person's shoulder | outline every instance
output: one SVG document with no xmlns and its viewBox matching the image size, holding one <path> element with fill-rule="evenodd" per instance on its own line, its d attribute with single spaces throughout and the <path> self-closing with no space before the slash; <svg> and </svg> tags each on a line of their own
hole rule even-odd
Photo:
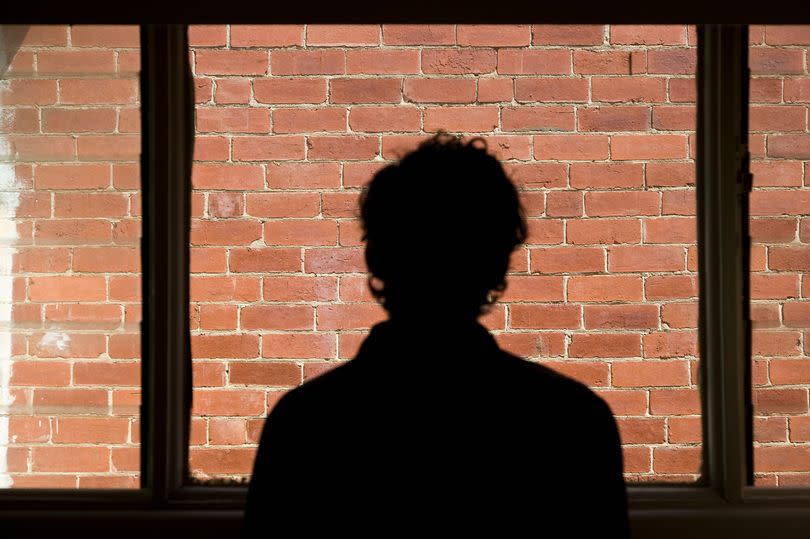
<svg viewBox="0 0 810 539">
<path fill-rule="evenodd" d="M 349 386 L 354 378 L 353 373 L 356 369 L 355 359 L 340 362 L 327 371 L 307 380 L 302 384 L 287 391 L 279 400 L 274 407 L 273 411 L 278 415 L 290 413 L 299 414 L 312 407 L 321 408 L 324 401 L 335 401 L 342 395 L 352 394 Z"/>
<path fill-rule="evenodd" d="M 500 350 L 500 362 L 515 374 L 514 379 L 519 380 L 522 387 L 530 394 L 546 401 L 552 401 L 571 410 L 586 410 L 591 412 L 595 415 L 612 417 L 612 413 L 605 400 L 585 384 L 547 366 L 540 363 L 527 360 L 504 350 Z"/>
</svg>

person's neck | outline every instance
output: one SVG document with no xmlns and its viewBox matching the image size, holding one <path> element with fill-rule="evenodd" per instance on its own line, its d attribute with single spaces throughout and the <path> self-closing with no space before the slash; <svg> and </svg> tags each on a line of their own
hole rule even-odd
<svg viewBox="0 0 810 539">
<path fill-rule="evenodd" d="M 462 330 L 468 330 L 472 328 L 480 327 L 477 317 L 452 315 L 440 311 L 427 313 L 426 312 L 414 313 L 391 313 L 388 320 L 391 325 L 401 327 L 413 328 L 417 330 L 433 329 L 437 329 L 445 331 Z"/>
</svg>

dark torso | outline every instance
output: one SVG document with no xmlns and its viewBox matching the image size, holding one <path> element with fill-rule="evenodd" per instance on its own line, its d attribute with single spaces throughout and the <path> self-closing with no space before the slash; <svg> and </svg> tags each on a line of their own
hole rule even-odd
<svg viewBox="0 0 810 539">
<path fill-rule="evenodd" d="M 248 499 L 247 534 L 260 536 L 277 525 L 292 530 L 291 516 L 312 529 L 361 532 L 416 531 L 426 526 L 469 532 L 481 527 L 567 526 L 569 537 L 601 530 L 613 536 L 626 535 L 626 506 L 616 425 L 605 403 L 582 384 L 500 350 L 483 326 L 471 325 L 441 334 L 441 340 L 389 322 L 376 326 L 355 359 L 288 393 L 270 416 L 261 444 Z"/>
</svg>

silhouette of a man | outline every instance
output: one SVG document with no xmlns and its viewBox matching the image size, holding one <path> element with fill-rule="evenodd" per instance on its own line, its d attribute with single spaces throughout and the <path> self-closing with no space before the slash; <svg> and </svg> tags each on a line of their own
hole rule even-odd
<svg viewBox="0 0 810 539">
<path fill-rule="evenodd" d="M 625 537 L 629 534 L 620 442 L 615 422 L 606 403 L 582 384 L 504 351 L 477 319 L 506 288 L 505 277 L 512 252 L 526 239 L 526 224 L 515 187 L 480 138 L 466 143 L 442 134 L 422 143 L 418 149 L 379 171 L 364 191 L 360 203 L 370 290 L 390 315 L 388 320 L 374 326 L 354 359 L 287 393 L 270 413 L 263 431 L 248 494 L 244 536 L 298 535 L 363 536 L 425 536 L 493 532 L 498 536 L 587 537 Z"/>
</svg>

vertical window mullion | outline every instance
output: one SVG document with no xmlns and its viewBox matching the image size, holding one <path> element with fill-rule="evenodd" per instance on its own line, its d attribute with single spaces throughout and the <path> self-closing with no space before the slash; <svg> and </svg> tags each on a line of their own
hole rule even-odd
<svg viewBox="0 0 810 539">
<path fill-rule="evenodd" d="M 731 502 L 740 501 L 751 474 L 751 450 L 750 323 L 748 317 L 748 262 L 747 203 L 750 178 L 748 173 L 747 120 L 748 109 L 747 26 L 729 25 L 704 25 L 699 28 L 697 186 L 697 202 L 700 300 L 701 396 L 703 404 L 704 454 L 704 476 L 712 488 L 724 499 Z"/>
<path fill-rule="evenodd" d="M 144 208 L 143 213 L 143 292 L 144 314 L 142 326 L 143 371 L 142 430 L 142 484 L 151 490 L 154 504 L 164 503 L 181 487 L 186 475 L 191 392 L 189 317 L 189 262 L 190 180 L 194 135 L 193 114 L 194 108 L 193 91 L 188 54 L 187 25 L 146 25 L 141 27 L 142 55 L 141 87 L 142 95 L 142 169 Z"/>
</svg>

